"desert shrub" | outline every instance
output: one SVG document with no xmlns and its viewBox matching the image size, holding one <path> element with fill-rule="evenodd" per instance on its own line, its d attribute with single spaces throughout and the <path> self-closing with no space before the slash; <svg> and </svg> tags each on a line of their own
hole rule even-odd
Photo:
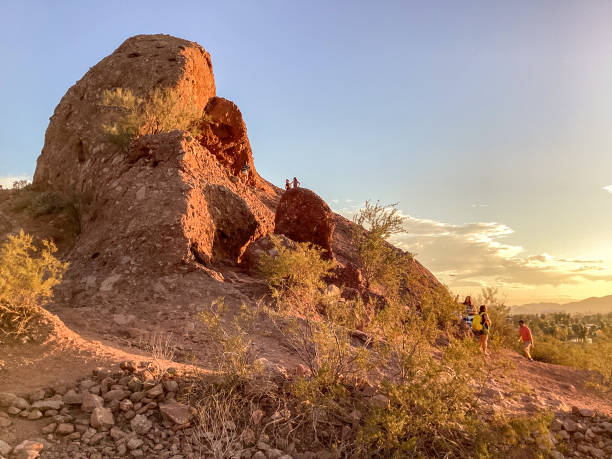
<svg viewBox="0 0 612 459">
<path fill-rule="evenodd" d="M 157 330 L 151 333 L 139 338 L 137 345 L 138 348 L 143 350 L 150 354 L 152 359 L 148 366 L 148 369 L 155 380 L 160 381 L 166 376 L 176 356 L 177 347 L 175 338 L 172 333 L 167 333 Z"/>
<path fill-rule="evenodd" d="M 237 392 L 221 388 L 223 389 L 208 392 L 198 400 L 197 405 L 196 424 L 194 428 L 193 437 L 199 457 L 212 457 L 216 459 L 223 459 L 239 455 L 243 447 L 243 443 L 246 439 L 248 430 L 248 415 L 253 409 L 253 402 Z"/>
<path fill-rule="evenodd" d="M 612 393 L 612 362 L 610 358 L 612 354 L 612 342 L 607 340 L 595 341 L 591 343 L 564 342 L 549 336 L 545 336 L 541 338 L 538 337 L 531 351 L 532 356 L 535 360 L 587 370 L 593 372 L 589 380 L 589 384 L 598 388 L 606 393 Z"/>
<path fill-rule="evenodd" d="M 200 320 L 205 326 L 211 338 L 211 345 L 216 347 L 217 366 L 228 379 L 239 382 L 249 378 L 261 370 L 254 362 L 254 357 L 251 349 L 252 341 L 249 336 L 249 330 L 254 321 L 254 311 L 250 310 L 243 304 L 238 314 L 228 317 L 228 309 L 223 298 L 217 298 L 205 309 L 200 314 Z"/>
<path fill-rule="evenodd" d="M 435 344 L 444 330 L 452 327 L 461 308 L 443 288 L 425 293 L 418 308 L 407 307 L 399 296 L 390 298 L 384 307 L 375 313 L 361 301 L 348 301 L 326 291 L 324 279 L 331 265 L 321 257 L 321 249 L 305 244 L 294 249 L 282 247 L 278 244 L 275 256 L 262 257 L 261 264 L 271 292 L 271 301 L 248 310 L 244 307 L 236 315 L 229 314 L 221 300 L 216 301 L 202 316 L 212 335 L 212 345 L 217 346 L 218 364 L 228 375 L 200 395 L 199 435 L 205 452 L 217 457 L 234 453 L 237 444 L 264 438 L 288 444 L 292 440 L 312 450 L 323 447 L 340 457 L 487 457 L 503 455 L 504 432 L 518 432 L 506 419 L 490 426 L 481 421 L 478 392 L 489 375 L 473 340 L 456 340 L 449 332 L 443 349 L 436 349 Z M 265 382 L 265 372 L 259 372 L 250 352 L 252 347 L 248 335 L 248 324 L 255 322 L 271 324 L 284 346 L 291 350 L 303 365 L 296 375 L 275 383 Z M 262 425 L 255 425 L 248 414 L 261 408 L 268 415 Z"/>
<path fill-rule="evenodd" d="M 79 199 L 75 195 L 70 198 L 63 194 L 49 191 L 35 191 L 27 188 L 18 190 L 11 205 L 11 210 L 17 212 L 25 211 L 35 218 L 56 213 L 64 212 L 66 216 L 66 229 L 77 235 L 81 230 L 79 209 L 80 205 Z"/>
<path fill-rule="evenodd" d="M 475 416 L 477 406 L 472 383 L 472 374 L 478 374 L 480 359 L 472 359 L 476 347 L 469 341 L 454 341 L 444 352 L 439 362 L 431 357 L 431 353 L 417 347 L 410 349 L 410 365 L 405 367 L 405 372 L 400 380 L 386 379 L 382 385 L 384 394 L 388 397 L 388 404 L 372 407 L 357 435 L 357 442 L 363 455 L 369 457 L 446 457 L 450 456 L 465 457 L 475 450 L 476 446 L 471 439 L 482 426 Z"/>
<path fill-rule="evenodd" d="M 403 231 L 403 218 L 399 214 L 397 204 L 387 205 L 382 205 L 378 202 L 373 204 L 366 200 L 364 207 L 355 214 L 353 221 L 358 227 L 353 231 L 352 238 L 358 254 L 359 262 L 363 274 L 368 283 L 380 289 L 385 296 L 390 297 L 398 294 L 403 284 L 407 283 L 408 263 L 412 260 L 412 255 L 404 252 L 388 243 L 387 238 Z"/>
<path fill-rule="evenodd" d="M 279 238 L 272 236 L 272 241 L 275 248 L 275 255 L 265 254 L 260 259 L 259 269 L 266 279 L 273 298 L 277 301 L 277 306 L 297 312 L 305 313 L 314 311 L 322 297 L 325 286 L 324 278 L 329 275 L 334 265 L 333 260 L 327 260 L 322 257 L 322 249 L 310 243 L 299 243 L 293 248 L 283 246 Z"/>
<path fill-rule="evenodd" d="M 60 261 L 53 255 L 57 249 L 51 241 L 42 241 L 42 247 L 38 248 L 34 245 L 32 237 L 22 231 L 17 235 L 9 235 L 8 240 L 0 247 L 0 331 L 6 335 L 22 335 L 27 333 L 29 325 L 36 316 L 40 306 L 52 296 L 52 288 L 59 283 L 68 265 Z"/>
<path fill-rule="evenodd" d="M 114 122 L 102 126 L 110 141 L 121 147 L 126 147 L 134 139 L 142 135 L 152 134 L 171 131 L 176 129 L 187 130 L 195 129 L 195 120 L 202 115 L 189 100 L 181 100 L 172 88 L 155 88 L 144 98 L 138 97 L 129 89 L 118 88 L 104 91 L 102 95 L 102 105 L 119 111 L 122 115 Z"/>
<path fill-rule="evenodd" d="M 542 411 L 527 417 L 519 417 L 507 418 L 503 416 L 497 416 L 481 428 L 475 435 L 477 445 L 475 457 L 519 457 L 529 459 L 541 459 L 550 457 L 549 453 L 553 446 L 550 439 L 550 424 L 554 416 L 551 412 Z"/>
</svg>

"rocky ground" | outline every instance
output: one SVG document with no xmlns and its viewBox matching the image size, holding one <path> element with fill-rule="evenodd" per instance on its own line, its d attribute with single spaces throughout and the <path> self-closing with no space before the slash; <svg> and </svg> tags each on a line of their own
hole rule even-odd
<svg viewBox="0 0 612 459">
<path fill-rule="evenodd" d="M 4 365 L 0 373 L 0 458 L 100 458 L 133 457 L 185 458 L 212 457 L 206 433 L 197 428 L 197 414 L 191 398 L 195 381 L 206 384 L 216 376 L 196 367 L 129 353 L 115 347 L 81 338 L 56 321 L 57 330 L 53 335 L 65 337 L 42 344 L 16 344 L 3 353 Z M 606 458 L 612 454 L 612 407 L 608 401 L 584 386 L 585 373 L 559 366 L 527 361 L 507 350 L 493 353 L 487 385 L 478 390 L 482 405 L 490 415 L 531 416 L 545 409 L 555 413 L 550 436 L 544 437 L 536 433 L 527 434 L 523 441 L 535 450 L 552 448 L 551 457 Z M 254 458 L 300 458 L 335 457 L 328 451 L 309 451 L 305 446 L 271 439 L 256 426 L 264 424 L 279 413 L 252 413 L 252 425 L 236 434 L 240 440 L 227 457 Z M 27 349 L 32 358 L 24 358 L 23 348 Z"/>
</svg>

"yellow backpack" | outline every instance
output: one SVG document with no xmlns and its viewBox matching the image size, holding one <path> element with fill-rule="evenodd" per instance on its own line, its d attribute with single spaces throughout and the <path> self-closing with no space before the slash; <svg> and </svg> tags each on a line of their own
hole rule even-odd
<svg viewBox="0 0 612 459">
<path fill-rule="evenodd" d="M 480 314 L 476 314 L 478 315 L 475 315 L 472 321 L 472 328 L 477 331 L 481 331 L 483 328 L 482 319 L 482 315 Z"/>
</svg>

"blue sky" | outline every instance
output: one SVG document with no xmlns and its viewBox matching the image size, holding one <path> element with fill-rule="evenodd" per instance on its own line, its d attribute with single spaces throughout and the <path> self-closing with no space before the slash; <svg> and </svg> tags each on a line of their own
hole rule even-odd
<svg viewBox="0 0 612 459">
<path fill-rule="evenodd" d="M 294 175 L 340 210 L 348 213 L 366 198 L 398 203 L 408 218 L 408 233 L 399 243 L 411 250 L 457 292 L 476 292 L 480 285 L 497 285 L 515 302 L 543 299 L 564 300 L 612 293 L 612 193 L 603 188 L 612 184 L 612 3 L 603 1 L 448 1 L 318 2 L 276 1 L 178 2 L 3 1 L 0 12 L 0 46 L 3 62 L 0 83 L 0 178 L 33 174 L 49 117 L 64 92 L 88 70 L 129 36 L 141 33 L 167 33 L 198 42 L 212 54 L 218 94 L 236 102 L 245 116 L 259 173 L 277 184 Z"/>
</svg>

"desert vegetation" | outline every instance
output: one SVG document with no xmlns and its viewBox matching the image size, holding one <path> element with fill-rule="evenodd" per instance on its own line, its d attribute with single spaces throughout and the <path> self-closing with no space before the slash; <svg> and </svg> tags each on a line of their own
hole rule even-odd
<svg viewBox="0 0 612 459">
<path fill-rule="evenodd" d="M 40 308 L 52 295 L 52 288 L 59 283 L 67 267 L 67 263 L 62 262 L 53 255 L 57 249 L 52 242 L 45 240 L 40 243 L 38 247 L 34 242 L 32 237 L 22 231 L 17 235 L 9 235 L 8 240 L 0 247 L 0 331 L 4 338 L 11 337 L 20 337 L 28 333 L 30 326 L 38 315 Z"/>
<path fill-rule="evenodd" d="M 242 307 L 238 314 L 228 314 L 222 299 L 215 300 L 200 316 L 217 342 L 221 379 L 213 386 L 200 387 L 194 394 L 201 408 L 200 424 L 207 426 L 202 441 L 215 457 L 221 457 L 235 444 L 258 438 L 285 446 L 293 441 L 299 447 L 321 448 L 336 457 L 486 457 L 498 455 L 509 448 L 516 448 L 530 457 L 523 440 L 534 432 L 541 436 L 547 432 L 549 418 L 529 420 L 497 418 L 485 420 L 478 394 L 488 374 L 474 342 L 454 337 L 461 308 L 445 288 L 426 294 L 417 308 L 402 302 L 402 280 L 390 279 L 394 274 L 400 276 L 396 257 L 384 242 L 400 222 L 392 208 L 377 204 L 366 207 L 367 214 L 356 218 L 376 232 L 361 235 L 360 257 L 370 263 L 369 281 L 383 287 L 389 295 L 383 309 L 359 299 L 345 300 L 338 291 L 325 287 L 334 263 L 324 259 L 321 248 L 305 243 L 287 248 L 276 238 L 274 253 L 262 256 L 260 268 L 267 281 L 270 295 L 255 308 Z M 288 375 L 280 368 L 265 359 L 256 359 L 250 350 L 249 326 L 263 322 L 269 325 L 298 362 L 296 373 Z M 265 427 L 253 422 L 259 411 L 274 421 Z M 212 406 L 220 417 L 212 419 L 209 413 Z M 237 428 L 227 431 L 228 420 Z"/>
<path fill-rule="evenodd" d="M 112 90 L 105 90 L 102 95 L 102 105 L 118 112 L 116 121 L 102 126 L 104 131 L 112 142 L 123 148 L 136 138 L 142 135 L 153 134 L 179 129 L 193 131 L 197 129 L 195 122 L 202 115 L 189 100 L 181 100 L 171 88 L 155 88 L 145 97 L 137 97 L 132 90 L 123 88 L 116 88 Z"/>
<path fill-rule="evenodd" d="M 73 234 L 77 234 L 81 232 L 80 213 L 80 209 L 83 199 L 74 195 L 70 197 L 64 194 L 53 191 L 41 191 L 33 189 L 31 184 L 24 180 L 13 183 L 11 194 L 7 197 L 10 201 L 9 207 L 11 211 L 16 213 L 23 212 L 35 219 L 47 215 L 64 214 L 63 225 L 65 230 Z"/>
</svg>

